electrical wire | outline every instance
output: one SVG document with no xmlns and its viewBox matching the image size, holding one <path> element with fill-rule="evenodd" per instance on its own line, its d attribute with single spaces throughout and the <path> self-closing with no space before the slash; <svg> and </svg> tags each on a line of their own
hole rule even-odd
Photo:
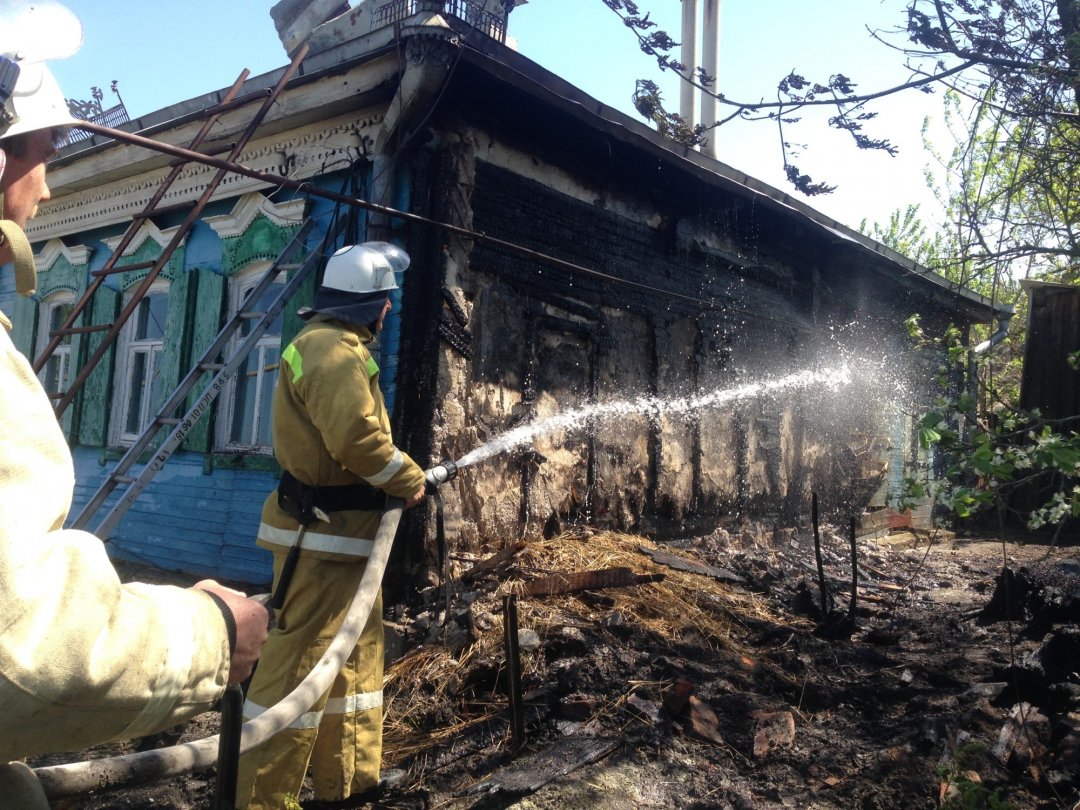
<svg viewBox="0 0 1080 810">
<path fill-rule="evenodd" d="M 540 252 L 487 234 L 362 199 L 321 189 L 308 181 L 296 181 L 284 176 L 248 168 L 240 164 L 86 121 L 80 121 L 78 127 L 113 139 L 246 176 L 270 184 L 294 189 L 299 192 L 380 213 L 390 217 L 435 227 L 475 241 L 481 242 L 579 274 L 650 293 L 694 304 L 704 309 L 722 309 L 761 318 L 761 313 L 733 309 L 718 303 L 715 298 L 707 300 L 615 276 Z"/>
</svg>

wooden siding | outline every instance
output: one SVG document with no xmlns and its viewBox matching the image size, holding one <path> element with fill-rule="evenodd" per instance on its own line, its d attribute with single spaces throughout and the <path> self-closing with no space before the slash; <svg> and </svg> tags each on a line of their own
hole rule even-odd
<svg viewBox="0 0 1080 810">
<path fill-rule="evenodd" d="M 152 564 L 168 570 L 181 570 L 197 575 L 268 586 L 272 575 L 271 555 L 255 545 L 261 507 L 266 495 L 276 487 L 276 479 L 271 473 L 216 469 L 211 476 L 204 474 L 202 454 L 176 453 L 125 515 L 108 543 L 110 554 L 120 558 Z M 75 452 L 76 470 L 75 501 L 72 512 L 77 513 L 102 482 L 111 467 L 98 464 L 98 453 L 79 448 Z"/>
<path fill-rule="evenodd" d="M 1039 409 L 1044 417 L 1055 419 L 1067 418 L 1080 414 L 1080 374 L 1068 366 L 1067 355 L 1080 350 L 1080 289 L 1046 285 L 1034 285 L 1028 288 L 1030 299 L 1029 327 L 1025 351 L 1021 392 L 1021 406 L 1026 409 Z"/>
</svg>

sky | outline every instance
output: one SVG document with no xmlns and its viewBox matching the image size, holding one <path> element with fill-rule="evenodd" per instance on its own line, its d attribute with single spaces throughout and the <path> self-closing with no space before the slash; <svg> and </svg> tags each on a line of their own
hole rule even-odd
<svg viewBox="0 0 1080 810">
<path fill-rule="evenodd" d="M 288 63 L 269 13 L 273 0 L 65 0 L 83 24 L 83 45 L 75 55 L 51 64 L 67 97 L 89 100 L 92 86 L 102 88 L 105 107 L 116 101 L 109 88 L 114 79 L 132 117 L 230 85 L 245 67 L 255 76 Z M 855 149 L 850 136 L 827 127 L 824 113 L 805 113 L 799 126 L 785 130 L 785 139 L 796 145 L 791 160 L 813 179 L 838 186 L 835 193 L 806 198 L 786 183 L 777 125 L 768 121 L 728 123 L 716 133 L 719 160 L 784 192 L 854 229 L 864 220 L 885 223 L 892 211 L 917 202 L 925 221 L 936 221 L 938 208 L 923 179 L 928 161 L 920 133 L 926 115 L 940 118 L 940 96 L 908 91 L 879 105 L 880 119 L 867 124 L 867 135 L 890 139 L 901 151 L 897 157 Z M 861 92 L 897 85 L 907 77 L 901 54 L 874 40 L 867 29 L 886 31 L 903 25 L 906 0 L 830 0 L 822 4 L 801 0 L 722 0 L 719 90 L 733 100 L 774 100 L 777 82 L 791 70 L 824 84 L 834 72 L 853 78 Z M 679 79 L 656 68 L 655 60 L 640 52 L 633 34 L 601 0 L 531 0 L 512 12 L 508 29 L 520 52 L 610 106 L 639 119 L 630 102 L 636 78 L 650 78 L 660 85 L 670 110 L 678 110 Z M 682 7 L 678 0 L 636 0 L 640 9 L 678 41 Z"/>
</svg>

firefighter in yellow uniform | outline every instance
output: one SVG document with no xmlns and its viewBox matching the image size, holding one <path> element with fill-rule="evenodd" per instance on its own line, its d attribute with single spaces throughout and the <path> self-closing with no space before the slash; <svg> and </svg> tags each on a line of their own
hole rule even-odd
<svg viewBox="0 0 1080 810">
<path fill-rule="evenodd" d="M 38 754 L 72 751 L 109 741 L 147 735 L 170 727 L 214 706 L 230 683 L 239 683 L 250 674 L 266 632 L 268 616 L 263 606 L 208 579 L 188 588 L 120 582 L 100 539 L 84 531 L 64 528 L 73 499 L 75 476 L 72 455 L 48 397 L 29 362 L 8 336 L 12 322 L 0 311 L 0 669 L 0 807 L 48 806 L 40 785 L 24 764 L 8 762 Z M 51 48 L 52 39 L 81 43 L 81 26 L 66 8 L 27 1 L 0 3 L 0 266 L 4 288 L 11 291 L 10 263 L 17 293 L 30 297 L 37 287 L 34 254 L 24 230 L 40 204 L 50 198 L 45 168 L 69 127 L 77 125 L 40 49 Z M 65 19 L 76 36 L 60 36 Z M 15 775 L 21 788 L 5 781 Z"/>
<path fill-rule="evenodd" d="M 329 259 L 312 309 L 302 314 L 309 322 L 283 353 L 273 404 L 273 440 L 277 459 L 283 470 L 281 486 L 265 500 L 257 543 L 274 553 L 274 593 L 285 595 L 247 695 L 244 714 L 250 720 L 282 699 L 307 675 L 326 650 L 340 626 L 363 573 L 387 494 L 405 499 L 407 507 L 418 504 L 424 497 L 424 470 L 394 445 L 379 382 L 379 368 L 368 349 L 390 308 L 389 292 L 397 287 L 394 270 L 404 271 L 410 260 L 403 250 L 382 241 L 344 247 Z M 328 693 L 287 729 L 241 758 L 237 795 L 238 808 L 281 810 L 287 796 L 298 796 L 310 764 L 316 801 L 339 801 L 378 785 L 381 757 L 383 650 L 382 605 L 379 597 L 359 641 Z M 281 578 L 292 550 L 295 567 L 286 583 Z"/>
</svg>

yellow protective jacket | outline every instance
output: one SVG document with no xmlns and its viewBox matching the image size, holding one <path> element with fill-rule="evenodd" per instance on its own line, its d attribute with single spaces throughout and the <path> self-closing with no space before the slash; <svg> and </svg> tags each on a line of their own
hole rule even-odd
<svg viewBox="0 0 1080 810">
<path fill-rule="evenodd" d="M 278 463 L 303 483 L 314 487 L 352 485 L 363 482 L 405 499 L 424 487 L 424 472 L 411 458 L 394 445 L 379 382 L 379 368 L 366 346 L 374 339 L 369 330 L 336 320 L 319 320 L 308 324 L 284 351 L 273 403 L 273 442 Z M 309 526 L 302 540 L 301 553 L 324 559 L 368 558 L 382 513 L 371 509 L 329 512 L 329 522 L 318 521 Z M 265 499 L 257 544 L 274 551 L 283 551 L 294 543 L 299 523 L 278 506 L 276 490 Z"/>
<path fill-rule="evenodd" d="M 25 358 L 14 347 L 9 336 L 10 322 L 0 313 L 0 599 L 0 762 L 46 752 L 74 751 L 109 740 L 137 737 L 167 728 L 211 707 L 224 692 L 229 666 L 229 641 L 220 609 L 205 593 L 179 587 L 121 584 L 100 540 L 88 533 L 62 528 L 71 504 L 75 476 L 70 452 L 46 395 Z"/>
</svg>

